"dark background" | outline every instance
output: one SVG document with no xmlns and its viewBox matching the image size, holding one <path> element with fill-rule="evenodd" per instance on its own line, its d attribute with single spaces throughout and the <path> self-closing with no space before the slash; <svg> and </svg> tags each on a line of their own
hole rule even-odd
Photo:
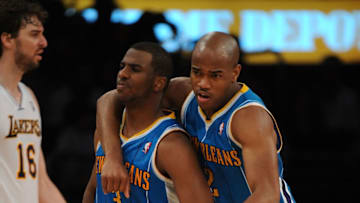
<svg viewBox="0 0 360 203">
<path fill-rule="evenodd" d="M 68 202 L 80 202 L 91 171 L 94 158 L 92 138 L 95 126 L 96 99 L 108 90 L 115 88 L 115 80 L 118 69 L 117 65 L 130 45 L 139 41 L 156 41 L 152 29 L 152 25 L 162 19 L 161 14 L 145 13 L 138 23 L 131 25 L 113 24 L 108 21 L 112 7 L 105 3 L 95 5 L 99 10 L 99 20 L 95 23 L 89 24 L 78 14 L 65 18 L 63 4 L 54 0 L 42 0 L 42 4 L 49 12 L 50 16 L 46 24 L 45 34 L 49 43 L 40 68 L 24 76 L 24 82 L 32 88 L 37 96 L 41 107 L 43 130 L 43 149 L 47 162 L 48 174 L 64 195 Z M 343 202 L 355 199 L 358 167 L 360 150 L 357 146 L 359 142 L 359 87 L 356 83 L 360 72 L 359 64 L 343 64 L 337 57 L 327 56 L 321 64 L 303 64 L 291 65 L 281 62 L 269 65 L 250 65 L 241 60 L 243 68 L 239 79 L 252 88 L 264 101 L 277 120 L 283 135 L 284 144 L 282 154 L 285 169 L 284 176 L 291 188 L 297 202 Z M 174 76 L 187 75 L 190 67 L 190 57 L 179 52 L 172 54 L 176 70 Z"/>
</svg>

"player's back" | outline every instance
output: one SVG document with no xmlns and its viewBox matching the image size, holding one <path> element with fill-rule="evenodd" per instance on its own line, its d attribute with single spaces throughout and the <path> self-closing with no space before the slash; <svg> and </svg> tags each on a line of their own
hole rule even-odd
<svg viewBox="0 0 360 203">
<path fill-rule="evenodd" d="M 41 136 L 41 120 L 39 111 L 32 95 L 25 85 L 19 82 L 19 88 L 22 92 L 20 105 L 19 105 L 1 84 L 0 87 L 0 155 L 0 202 L 15 203 L 25 202 L 30 203 L 34 202 L 38 203 L 38 163 L 40 150 Z"/>
</svg>

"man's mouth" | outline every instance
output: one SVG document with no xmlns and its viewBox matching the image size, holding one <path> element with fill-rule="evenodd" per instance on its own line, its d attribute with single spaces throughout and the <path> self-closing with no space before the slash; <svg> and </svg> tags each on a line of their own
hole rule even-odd
<svg viewBox="0 0 360 203">
<path fill-rule="evenodd" d="M 127 86 L 125 82 L 117 82 L 117 89 L 121 89 L 126 87 Z"/>
<path fill-rule="evenodd" d="M 42 59 L 42 55 L 44 51 L 43 50 L 39 50 L 40 51 L 36 52 L 35 56 L 38 58 L 39 58 L 40 61 Z"/>
<path fill-rule="evenodd" d="M 210 100 L 210 96 L 208 94 L 204 93 L 197 93 L 197 101 L 200 103 L 208 102 Z"/>
</svg>

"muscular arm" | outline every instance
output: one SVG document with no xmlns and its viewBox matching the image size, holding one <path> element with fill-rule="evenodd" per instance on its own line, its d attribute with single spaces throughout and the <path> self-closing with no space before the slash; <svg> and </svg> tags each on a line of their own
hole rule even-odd
<svg viewBox="0 0 360 203">
<path fill-rule="evenodd" d="M 276 136 L 273 126 L 273 122 L 269 114 L 262 108 L 254 106 L 250 106 L 236 112 L 231 123 L 231 129 L 233 138 L 242 146 L 245 169 L 247 180 L 252 192 L 251 196 L 246 201 L 247 203 L 254 202 L 279 202 L 280 200 L 279 178 L 277 161 Z"/>
<path fill-rule="evenodd" d="M 64 198 L 58 189 L 48 176 L 44 159 L 42 150 L 40 151 L 39 164 L 39 202 L 42 203 L 54 203 L 52 202 L 59 203 L 64 203 L 66 202 Z"/>
<path fill-rule="evenodd" d="M 167 174 L 171 178 L 174 183 L 175 189 L 180 201 L 180 202 L 193 203 L 199 203 L 212 202 L 211 193 L 204 176 L 202 172 L 195 152 L 191 145 L 190 141 L 183 133 L 179 132 L 175 132 L 166 136 L 159 144 L 156 156 L 156 164 L 158 168 L 163 174 Z"/>
</svg>

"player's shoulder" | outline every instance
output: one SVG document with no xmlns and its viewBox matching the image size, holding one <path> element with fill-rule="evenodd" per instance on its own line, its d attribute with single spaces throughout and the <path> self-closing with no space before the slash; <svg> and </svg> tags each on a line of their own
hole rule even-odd
<svg viewBox="0 0 360 203">
<path fill-rule="evenodd" d="M 115 98 L 117 95 L 117 90 L 115 89 L 111 89 L 113 90 L 110 90 L 106 92 L 97 99 L 97 102 L 98 104 L 106 100 L 111 98 Z"/>
<path fill-rule="evenodd" d="M 242 141 L 252 139 L 253 135 L 260 135 L 273 129 L 273 122 L 271 117 L 265 108 L 261 106 L 255 105 L 251 105 L 244 108 L 237 110 L 234 114 L 230 122 L 231 122 L 230 129 L 231 127 L 232 136 L 236 139 Z"/>
<path fill-rule="evenodd" d="M 175 130 L 168 133 L 162 138 L 159 144 L 159 146 L 162 146 L 171 149 L 177 148 L 186 145 L 190 144 L 190 142 L 188 134 L 183 130 L 179 129 L 180 130 Z"/>
<path fill-rule="evenodd" d="M 30 93 L 34 94 L 33 90 L 27 85 L 25 83 L 21 82 L 19 82 L 19 84 L 20 88 L 24 88 L 25 90 L 30 92 Z"/>
<path fill-rule="evenodd" d="M 257 123 L 266 120 L 270 119 L 271 121 L 271 118 L 269 114 L 266 109 L 262 106 L 258 105 L 250 105 L 236 110 L 232 118 L 232 122 L 250 123 L 256 122 Z M 245 125 L 244 125 L 242 126 L 247 126 Z"/>
<path fill-rule="evenodd" d="M 34 92 L 30 87 L 25 84 L 21 82 L 19 83 L 20 89 L 21 87 L 24 91 L 25 89 L 26 94 L 27 92 L 35 102 L 38 107 L 39 107 L 37 98 Z"/>
</svg>

